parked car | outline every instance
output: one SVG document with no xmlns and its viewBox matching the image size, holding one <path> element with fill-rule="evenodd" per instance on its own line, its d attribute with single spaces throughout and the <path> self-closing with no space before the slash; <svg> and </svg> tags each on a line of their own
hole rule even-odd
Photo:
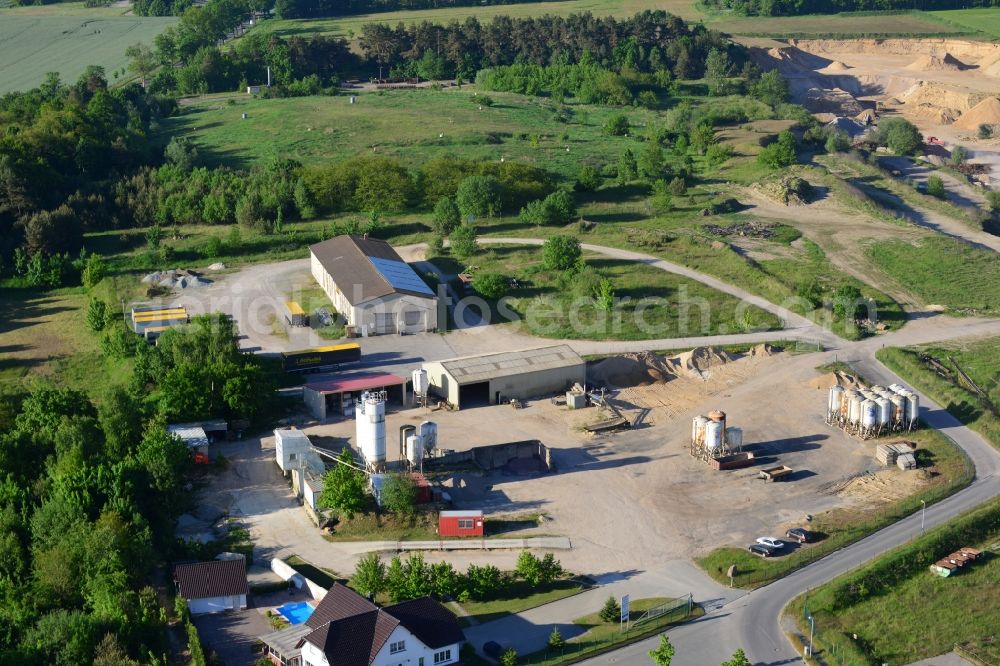
<svg viewBox="0 0 1000 666">
<path fill-rule="evenodd" d="M 759 543 L 754 543 L 749 546 L 748 549 L 750 553 L 759 555 L 763 558 L 769 557 L 778 553 L 778 549 Z"/>
<path fill-rule="evenodd" d="M 775 549 L 780 549 L 784 547 L 784 542 L 779 539 L 771 537 L 761 537 L 756 540 L 757 544 L 765 545 Z"/>
<path fill-rule="evenodd" d="M 786 537 L 794 540 L 800 543 L 809 543 L 812 539 L 812 535 L 809 531 L 802 528 L 791 528 L 786 531 Z"/>
</svg>

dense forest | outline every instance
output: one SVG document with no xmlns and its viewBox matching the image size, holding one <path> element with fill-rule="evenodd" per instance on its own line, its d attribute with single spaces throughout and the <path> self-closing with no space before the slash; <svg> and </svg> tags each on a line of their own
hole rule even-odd
<svg viewBox="0 0 1000 666">
<path fill-rule="evenodd" d="M 274 9 L 278 17 L 287 19 L 353 15 L 379 12 L 472 6 L 517 4 L 537 1 L 535 0 L 275 0 Z"/>
<path fill-rule="evenodd" d="M 820 14 L 861 11 L 937 10 L 994 7 L 1000 6 L 1000 0 L 702 0 L 706 6 L 718 10 L 732 11 L 742 15 L 777 16 L 788 16 L 808 14 Z"/>
<path fill-rule="evenodd" d="M 101 344 L 109 364 L 119 357 L 131 357 L 134 369 L 127 385 L 104 392 L 99 407 L 84 393 L 40 384 L 28 393 L 0 396 L 0 623 L 0 663 L 119 666 L 168 664 L 167 616 L 153 581 L 165 584 L 168 578 L 153 575 L 159 561 L 199 556 L 174 540 L 176 517 L 190 508 L 189 475 L 191 463 L 186 445 L 168 433 L 164 424 L 177 418 L 252 417 L 261 407 L 266 385 L 253 358 L 239 352 L 234 326 L 229 318 L 196 318 L 187 332 L 167 331 L 160 346 L 150 347 L 125 328 L 114 306 L 96 320 L 87 313 L 91 327 L 106 329 Z"/>
</svg>

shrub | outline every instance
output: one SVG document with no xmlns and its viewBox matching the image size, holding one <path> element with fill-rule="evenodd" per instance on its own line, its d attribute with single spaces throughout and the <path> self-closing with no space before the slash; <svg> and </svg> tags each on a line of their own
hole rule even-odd
<svg viewBox="0 0 1000 666">
<path fill-rule="evenodd" d="M 440 236 L 448 236 L 452 231 L 458 227 L 461 222 L 461 213 L 458 206 L 451 197 L 441 197 L 436 204 L 433 211 L 432 224 L 434 231 Z"/>
<path fill-rule="evenodd" d="M 394 513 L 413 513 L 415 509 L 417 490 L 416 482 L 410 474 L 395 473 L 390 475 L 381 492 L 380 502 L 382 507 Z"/>
<path fill-rule="evenodd" d="M 561 635 L 558 628 L 554 627 L 549 637 L 548 642 L 548 647 L 555 649 L 562 649 L 565 645 L 565 639 Z"/>
<path fill-rule="evenodd" d="M 987 203 L 991 211 L 995 212 L 1000 211 L 1000 191 L 988 191 L 986 194 Z"/>
<path fill-rule="evenodd" d="M 602 130 L 605 135 L 614 136 L 624 136 L 628 134 L 629 128 L 629 123 L 627 117 L 622 114 L 617 114 L 608 118 L 603 125 Z"/>
<path fill-rule="evenodd" d="M 911 123 L 901 118 L 891 118 L 881 121 L 875 138 L 878 144 L 887 147 L 899 155 L 909 155 L 915 153 L 922 145 L 923 139 L 918 129 Z"/>
<path fill-rule="evenodd" d="M 966 162 L 969 156 L 969 151 L 962 146 L 958 145 L 952 150 L 951 157 L 951 161 L 953 165 L 960 165 Z"/>
<path fill-rule="evenodd" d="M 473 279 L 473 286 L 477 293 L 489 300 L 497 300 L 507 294 L 509 290 L 509 284 L 507 279 L 498 273 L 488 272 L 477 273 Z"/>
<path fill-rule="evenodd" d="M 596 191 L 602 185 L 602 179 L 600 171 L 597 167 L 586 164 L 581 167 L 574 187 L 577 191 L 588 192 Z"/>
<path fill-rule="evenodd" d="M 850 138 L 847 133 L 841 130 L 835 130 L 827 136 L 824 147 L 826 151 L 830 153 L 841 152 L 845 152 L 850 149 L 851 143 Z"/>
<path fill-rule="evenodd" d="M 519 658 L 518 652 L 512 646 L 502 653 L 500 660 L 500 666 L 516 666 Z"/>
<path fill-rule="evenodd" d="M 95 253 L 89 255 L 87 259 L 81 274 L 82 283 L 85 288 L 89 289 L 95 286 L 106 276 L 107 268 L 102 256 Z"/>
<path fill-rule="evenodd" d="M 926 193 L 940 199 L 945 199 L 947 195 L 943 180 L 938 175 L 932 175 L 928 177 L 926 185 Z"/>
<path fill-rule="evenodd" d="M 481 217 L 499 215 L 501 208 L 501 185 L 495 177 L 491 176 L 474 175 L 466 178 L 460 182 L 456 194 L 456 204 L 463 215 L 471 215 Z"/>
<path fill-rule="evenodd" d="M 777 141 L 766 146 L 758 155 L 757 160 L 760 164 L 774 168 L 780 168 L 790 166 L 796 162 L 796 149 L 794 136 L 787 130 L 780 133 Z"/>
<path fill-rule="evenodd" d="M 574 268 L 581 258 L 582 252 L 579 241 L 574 237 L 563 235 L 555 235 L 546 240 L 543 246 L 543 264 L 547 269 L 565 271 Z"/>
<path fill-rule="evenodd" d="M 471 225 L 466 224 L 462 224 L 450 234 L 450 247 L 452 252 L 460 259 L 467 259 L 475 255 L 479 250 L 475 228 Z"/>
<path fill-rule="evenodd" d="M 104 329 L 109 319 L 108 315 L 109 307 L 104 301 L 92 298 L 89 302 L 86 317 L 88 327 L 94 332 L 98 332 Z"/>
</svg>

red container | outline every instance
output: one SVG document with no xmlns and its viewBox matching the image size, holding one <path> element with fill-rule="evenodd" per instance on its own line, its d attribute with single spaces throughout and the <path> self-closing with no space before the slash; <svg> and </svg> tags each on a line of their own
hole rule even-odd
<svg viewBox="0 0 1000 666">
<path fill-rule="evenodd" d="M 482 510 L 453 510 L 439 512 L 439 525 L 438 532 L 440 537 L 484 537 L 484 522 Z"/>
</svg>

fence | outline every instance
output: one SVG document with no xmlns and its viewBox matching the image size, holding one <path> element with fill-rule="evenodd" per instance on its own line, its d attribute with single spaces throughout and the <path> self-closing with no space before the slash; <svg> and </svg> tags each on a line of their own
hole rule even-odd
<svg viewBox="0 0 1000 666">
<path fill-rule="evenodd" d="M 413 541 L 380 541 L 366 542 L 365 546 L 370 550 L 403 552 L 408 551 L 433 551 L 476 550 L 531 549 L 568 550 L 572 549 L 571 540 L 567 537 L 529 537 L 518 539 L 465 539 L 443 540 Z"/>
</svg>

